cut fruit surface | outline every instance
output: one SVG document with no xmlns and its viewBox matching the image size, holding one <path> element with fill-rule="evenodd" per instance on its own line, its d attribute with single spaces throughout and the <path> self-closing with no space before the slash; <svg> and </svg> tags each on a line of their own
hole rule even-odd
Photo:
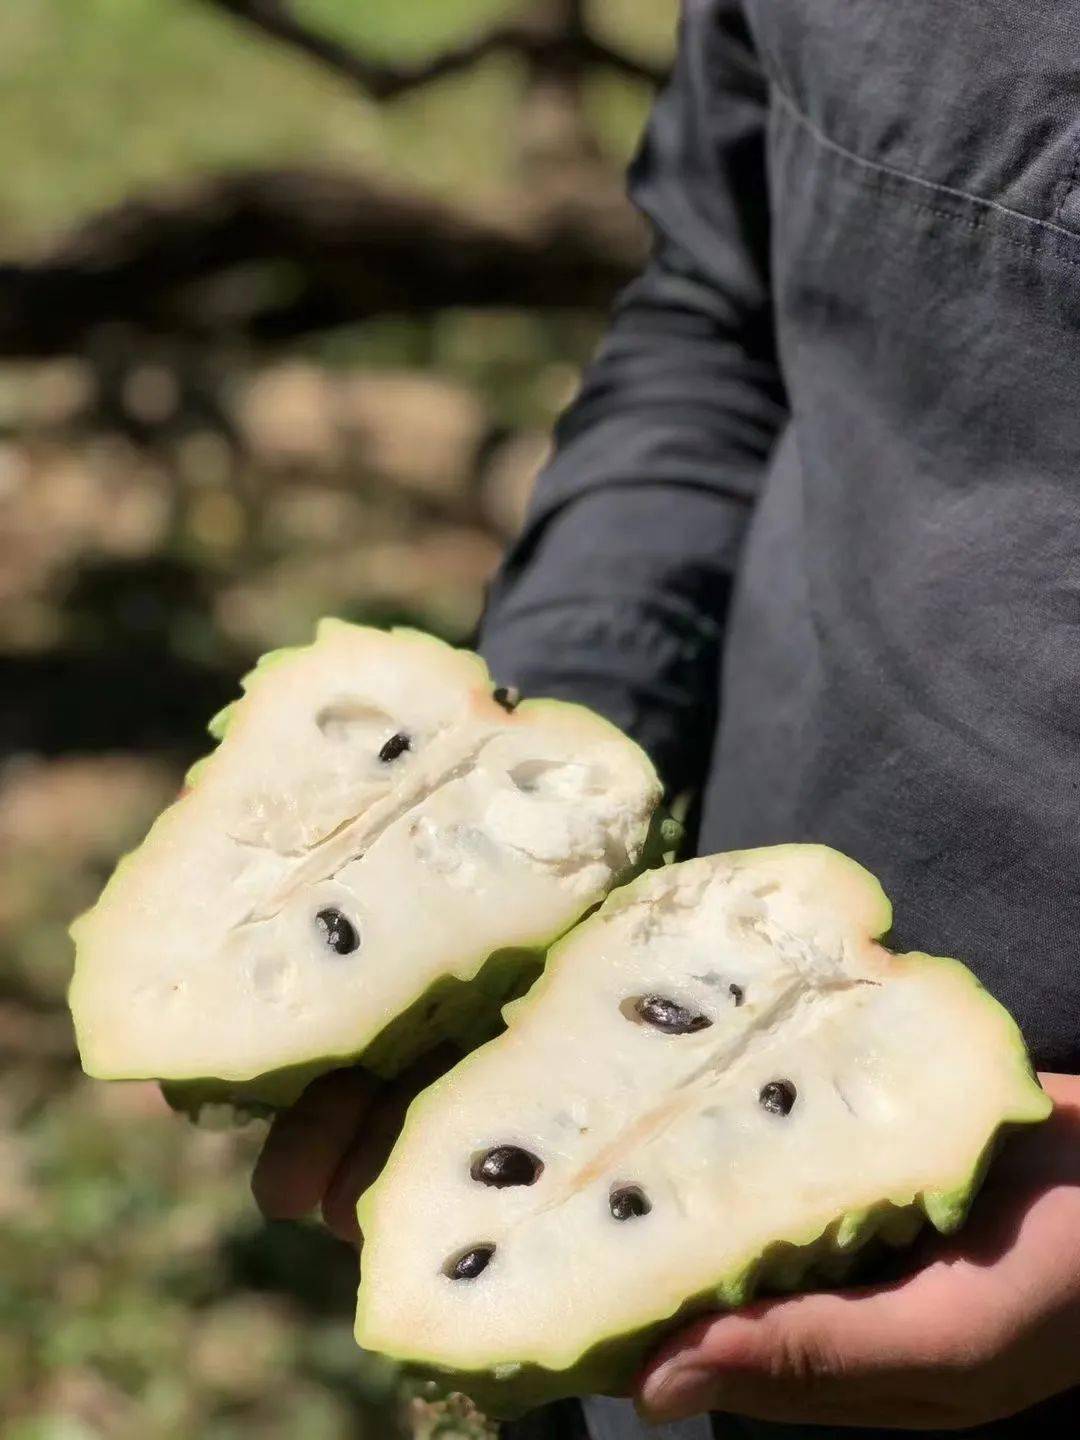
<svg viewBox="0 0 1080 1440">
<path fill-rule="evenodd" d="M 877 882 L 854 862 L 821 846 L 786 846 L 704 858 L 648 873 L 618 892 L 551 952 L 543 978 L 507 1011 L 508 1030 L 467 1058 L 416 1100 L 385 1170 L 358 1207 L 365 1241 L 356 1337 L 362 1346 L 438 1372 L 497 1417 L 561 1395 L 622 1391 L 665 1328 L 695 1312 L 743 1304 L 754 1292 L 841 1278 L 868 1243 L 905 1244 L 927 1219 L 943 1232 L 962 1224 L 996 1138 L 1008 1127 L 1046 1118 L 1051 1104 L 1034 1079 L 1016 1024 L 960 962 L 922 955 L 895 955 L 876 941 L 891 925 L 891 909 Z"/>
<path fill-rule="evenodd" d="M 313 645 L 267 656 L 243 683 L 244 696 L 210 725 L 219 747 L 192 770 L 189 791 L 160 817 L 141 847 L 121 863 L 95 907 L 73 926 L 77 962 L 69 996 L 84 1068 L 94 1076 L 184 1082 L 173 1092 L 193 1108 L 210 1099 L 286 1104 L 316 1073 L 359 1057 L 386 1075 L 447 1035 L 468 1039 L 497 1020 L 499 1004 L 536 970 L 542 950 L 639 864 L 661 787 L 641 750 L 606 721 L 577 705 L 525 700 L 495 689 L 481 659 L 421 634 L 323 621 Z"/>
</svg>

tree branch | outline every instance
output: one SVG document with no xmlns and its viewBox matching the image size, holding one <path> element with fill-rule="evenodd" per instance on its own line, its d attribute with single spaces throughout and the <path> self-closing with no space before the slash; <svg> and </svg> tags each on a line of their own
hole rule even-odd
<svg viewBox="0 0 1080 1440">
<path fill-rule="evenodd" d="M 394 66 L 369 60 L 344 42 L 315 30 L 298 18 L 286 0 L 203 0 L 301 52 L 347 80 L 374 100 L 384 101 L 466 69 L 497 52 L 518 54 L 535 64 L 565 71 L 581 71 L 601 65 L 633 78 L 659 85 L 665 76 L 662 68 L 619 52 L 582 32 L 563 32 L 526 20 L 497 25 L 414 66 Z"/>
<path fill-rule="evenodd" d="M 607 67 L 630 78 L 646 82 L 657 89 L 665 82 L 668 72 L 666 68 L 620 52 L 587 35 L 582 42 L 582 58 L 584 64 Z"/>
<path fill-rule="evenodd" d="M 86 222 L 50 253 L 32 263 L 0 265 L 0 356 L 71 354 L 100 326 L 118 321 L 163 334 L 273 341 L 383 314 L 426 314 L 443 307 L 603 308 L 641 262 L 640 232 L 619 227 L 606 233 L 593 214 L 552 213 L 512 228 L 459 213 L 425 197 L 395 191 L 349 173 L 300 169 L 245 172 L 213 178 L 168 194 L 124 202 Z"/>
</svg>

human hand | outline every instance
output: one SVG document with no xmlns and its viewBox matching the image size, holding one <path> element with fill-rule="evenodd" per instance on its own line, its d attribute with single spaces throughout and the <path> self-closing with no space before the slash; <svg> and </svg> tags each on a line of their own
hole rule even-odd
<svg viewBox="0 0 1080 1440">
<path fill-rule="evenodd" d="M 958 1429 L 1003 1418 L 1080 1383 L 1080 1077 L 1044 1074 L 1039 1078 L 1057 1106 L 1048 1122 L 1011 1140 L 999 1156 L 966 1227 L 955 1238 L 930 1237 L 911 1257 L 919 1267 L 896 1282 L 761 1301 L 736 1313 L 703 1319 L 667 1343 L 639 1377 L 636 1400 L 644 1416 L 655 1424 L 714 1409 L 771 1421 L 915 1429 Z"/>
<path fill-rule="evenodd" d="M 382 1168 L 396 1140 L 411 1100 L 461 1057 L 451 1046 L 445 1046 L 425 1057 L 395 1082 L 383 1082 L 357 1066 L 336 1070 L 314 1080 L 291 1107 L 276 1115 L 253 1172 L 252 1189 L 257 1203 L 268 1219 L 300 1219 L 319 1206 L 326 1225 L 340 1238 L 359 1247 L 361 1240 L 356 1217 L 356 1201 Z"/>
</svg>

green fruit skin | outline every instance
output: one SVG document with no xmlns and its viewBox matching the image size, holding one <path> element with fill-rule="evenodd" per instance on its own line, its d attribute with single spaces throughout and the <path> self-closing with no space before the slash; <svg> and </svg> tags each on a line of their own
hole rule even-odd
<svg viewBox="0 0 1080 1440">
<path fill-rule="evenodd" d="M 649 1325 L 604 1339 L 562 1370 L 534 1364 L 500 1365 L 469 1371 L 448 1369 L 400 1356 L 401 1374 L 430 1383 L 439 1394 L 463 1392 L 492 1420 L 512 1420 L 539 1406 L 567 1396 L 603 1395 L 626 1396 L 647 1360 L 667 1338 L 696 1318 L 736 1310 L 758 1297 L 843 1286 L 890 1251 L 909 1245 L 928 1223 L 945 1235 L 961 1228 L 993 1156 L 1008 1133 L 1044 1117 L 1035 1115 L 1004 1124 L 987 1145 L 971 1175 L 949 1191 L 933 1191 L 909 1200 L 885 1200 L 875 1207 L 839 1217 L 821 1233 L 778 1242 L 742 1267 L 691 1296 L 671 1314 Z M 363 1345 L 363 1314 L 358 1308 L 357 1339 Z"/>
<path fill-rule="evenodd" d="M 1054 1105 L 1037 1080 L 1019 1030 L 1010 1014 L 960 961 L 915 953 L 904 958 L 957 968 L 995 1012 L 1006 1036 L 1005 1053 L 1018 1072 L 1018 1104 L 988 1137 L 972 1169 L 947 1185 L 917 1193 L 888 1197 L 871 1207 L 839 1215 L 823 1227 L 778 1241 L 727 1274 L 711 1280 L 668 1315 L 605 1338 L 561 1369 L 530 1363 L 480 1363 L 470 1371 L 440 1367 L 427 1357 L 400 1354 L 389 1357 L 401 1364 L 402 1373 L 431 1383 L 440 1393 L 464 1392 L 489 1418 L 508 1421 L 555 1399 L 593 1394 L 626 1396 L 649 1355 L 670 1335 L 696 1317 L 738 1309 L 758 1296 L 832 1287 L 848 1282 L 884 1252 L 908 1246 L 928 1223 L 941 1234 L 952 1234 L 963 1226 L 994 1156 L 1011 1134 L 1048 1119 Z M 892 907 L 877 881 L 846 856 L 839 856 L 873 887 L 879 915 L 872 938 L 881 939 L 892 926 Z M 373 1212 L 378 1180 L 359 1200 L 357 1214 L 362 1232 Z M 355 1334 L 359 1346 L 365 1347 L 364 1286 L 358 1294 Z M 544 975 L 530 991 L 507 1008 L 533 1005 L 544 987 Z M 632 884 L 610 896 L 610 906 L 632 902 L 636 887 Z M 437 1082 L 413 1103 L 422 1103 L 442 1082 Z"/>
<path fill-rule="evenodd" d="M 312 1080 L 332 1069 L 359 1064 L 382 1078 L 391 1079 L 441 1042 L 449 1041 L 468 1052 L 500 1031 L 504 1004 L 524 994 L 542 970 L 546 953 L 565 931 L 538 938 L 534 944 L 497 950 L 483 960 L 467 980 L 450 974 L 439 979 L 378 1034 L 351 1053 L 319 1057 L 239 1081 L 208 1077 L 164 1081 L 160 1087 L 168 1104 L 194 1121 L 216 1127 L 266 1116 L 293 1103 Z M 613 889 L 647 870 L 671 862 L 683 835 L 680 825 L 659 806 L 653 813 L 639 861 L 613 880 Z M 264 653 L 239 684 L 246 694 L 269 669 L 293 658 L 309 647 L 291 646 Z M 207 732 L 220 744 L 243 703 L 235 700 L 208 721 Z M 213 750 L 190 766 L 184 781 L 187 789 L 195 788 L 217 753 Z M 556 707 L 576 711 L 587 708 L 560 700 L 523 700 L 519 711 Z M 445 649 L 445 642 L 419 631 L 394 627 L 392 634 Z M 482 658 L 473 654 L 479 684 L 494 685 Z M 344 621 L 331 619 L 320 621 L 316 634 L 339 627 L 352 628 Z M 629 738 L 603 718 L 588 711 L 593 721 L 604 725 L 627 744 Z M 131 860 L 133 853 L 120 859 L 115 874 Z M 642 751 L 642 760 L 656 776 Z"/>
</svg>

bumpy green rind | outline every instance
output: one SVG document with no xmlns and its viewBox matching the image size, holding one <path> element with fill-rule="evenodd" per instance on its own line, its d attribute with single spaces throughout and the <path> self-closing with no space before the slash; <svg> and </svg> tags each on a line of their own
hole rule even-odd
<svg viewBox="0 0 1080 1440">
<path fill-rule="evenodd" d="M 605 1338 L 561 1367 L 478 1359 L 475 1369 L 443 1368 L 424 1355 L 401 1353 L 391 1356 L 408 1375 L 433 1383 L 440 1392 L 464 1392 L 490 1418 L 508 1421 L 557 1398 L 594 1394 L 625 1395 L 646 1359 L 667 1337 L 696 1316 L 741 1308 L 759 1295 L 842 1286 L 885 1251 L 908 1246 L 928 1223 L 944 1235 L 962 1227 L 997 1151 L 1012 1133 L 1048 1119 L 1054 1104 L 1038 1083 L 1017 1024 L 1009 1013 L 959 960 L 914 953 L 904 959 L 956 968 L 997 1014 L 1007 1040 L 1002 1053 L 1018 1072 L 1018 1104 L 989 1135 L 973 1167 L 948 1184 L 916 1193 L 889 1196 L 868 1207 L 842 1213 L 802 1234 L 782 1238 L 708 1282 L 669 1313 Z M 891 905 L 875 878 L 847 857 L 840 856 L 872 884 L 880 904 L 873 939 L 887 934 L 892 922 Z M 538 1002 L 553 970 L 548 969 L 525 995 L 505 1007 L 504 1018 Z M 378 1180 L 359 1200 L 357 1212 L 361 1230 L 370 1229 Z M 640 886 L 649 882 L 645 876 L 608 897 L 608 907 L 632 903 Z M 405 1120 L 403 1138 L 417 1109 L 453 1077 L 453 1071 L 418 1097 Z M 358 1344 L 365 1345 L 364 1287 L 360 1287 L 355 1328 Z M 472 1055 L 461 1060 L 458 1071 L 472 1063 Z"/>
<path fill-rule="evenodd" d="M 564 1369 L 551 1369 L 538 1364 L 494 1364 L 490 1369 L 469 1371 L 444 1369 L 402 1356 L 401 1374 L 432 1384 L 438 1393 L 464 1392 L 490 1419 L 511 1420 L 557 1398 L 598 1394 L 625 1395 L 650 1354 L 669 1336 L 699 1316 L 737 1309 L 759 1296 L 834 1287 L 849 1281 L 885 1250 L 913 1239 L 925 1223 L 923 1213 L 884 1202 L 873 1210 L 845 1216 L 819 1234 L 773 1244 L 757 1258 L 716 1281 L 655 1322 L 604 1339 Z M 905 1238 L 891 1242 L 884 1234 L 892 1227 Z M 362 1318 L 358 1315 L 357 1330 L 361 1338 Z"/>
<path fill-rule="evenodd" d="M 161 1088 L 167 1103 L 193 1120 L 216 1127 L 264 1116 L 293 1103 L 314 1078 L 334 1068 L 360 1064 L 382 1078 L 394 1078 L 427 1051 L 448 1040 L 466 1052 L 493 1037 L 502 1027 L 502 1007 L 525 992 L 543 968 L 545 953 L 572 925 L 550 935 L 536 937 L 531 944 L 497 950 L 479 962 L 471 976 L 441 976 L 374 1037 L 351 1052 L 329 1055 L 272 1070 L 244 1080 L 197 1077 L 163 1082 Z M 639 861 L 612 881 L 620 886 L 647 870 L 671 861 L 681 839 L 682 827 L 659 806 L 653 814 Z M 246 695 L 271 668 L 302 654 L 309 646 L 288 646 L 264 653 L 238 684 Z M 603 725 L 625 743 L 633 743 L 615 725 L 581 705 L 555 699 L 524 699 L 517 708 L 520 712 L 554 708 L 588 713 L 592 721 Z M 224 706 L 208 722 L 207 731 L 219 745 L 242 708 L 239 699 Z M 193 763 L 185 777 L 185 791 L 195 790 L 218 752 L 216 748 Z M 446 651 L 446 642 L 411 627 L 393 627 L 390 632 Z M 478 684 L 496 688 L 484 659 L 472 652 L 456 651 L 474 662 Z M 329 616 L 317 622 L 315 644 L 327 630 L 365 628 Z M 141 846 L 120 858 L 106 889 L 138 852 Z M 70 927 L 75 939 L 80 917 Z M 641 750 L 642 761 L 652 770 L 651 763 Z"/>
<path fill-rule="evenodd" d="M 909 1246 L 928 1223 L 942 1233 L 952 1233 L 963 1224 L 995 1154 L 1009 1133 L 1042 1120 L 1049 1114 L 1049 1098 L 1040 1090 L 1048 1108 L 1008 1121 L 990 1138 L 971 1173 L 948 1190 L 887 1199 L 875 1206 L 843 1214 L 820 1231 L 779 1241 L 698 1291 L 668 1314 L 649 1324 L 605 1338 L 562 1369 L 535 1364 L 494 1364 L 468 1371 L 441 1368 L 417 1356 L 397 1355 L 403 1374 L 431 1383 L 439 1393 L 464 1392 L 490 1419 L 512 1420 L 550 1401 L 569 1396 L 626 1395 L 649 1356 L 671 1335 L 697 1317 L 738 1309 L 761 1296 L 842 1287 L 870 1269 L 885 1253 Z M 363 1315 L 358 1307 L 356 1327 L 358 1343 L 363 1344 Z M 361 1229 L 366 1215 L 360 1208 Z"/>
<path fill-rule="evenodd" d="M 418 1356 L 396 1355 L 405 1374 L 430 1382 L 442 1393 L 463 1392 L 491 1419 L 512 1420 L 536 1407 L 562 1397 L 594 1394 L 625 1395 L 650 1354 L 669 1336 L 696 1317 L 738 1309 L 759 1296 L 834 1287 L 850 1282 L 886 1250 L 909 1246 L 928 1221 L 941 1233 L 952 1233 L 963 1224 L 997 1149 L 1010 1132 L 1047 1118 L 1049 1099 L 1044 1109 L 1034 1101 L 1031 1112 L 1005 1122 L 988 1141 L 971 1173 L 948 1189 L 885 1200 L 875 1207 L 843 1214 L 819 1232 L 778 1242 L 694 1294 L 670 1313 L 649 1324 L 604 1339 L 564 1368 L 549 1368 L 539 1364 L 499 1364 L 467 1371 L 441 1368 Z M 358 1307 L 356 1329 L 358 1342 L 364 1344 L 363 1310 Z M 362 1229 L 367 1215 L 362 1203 L 358 1211 Z"/>
</svg>

